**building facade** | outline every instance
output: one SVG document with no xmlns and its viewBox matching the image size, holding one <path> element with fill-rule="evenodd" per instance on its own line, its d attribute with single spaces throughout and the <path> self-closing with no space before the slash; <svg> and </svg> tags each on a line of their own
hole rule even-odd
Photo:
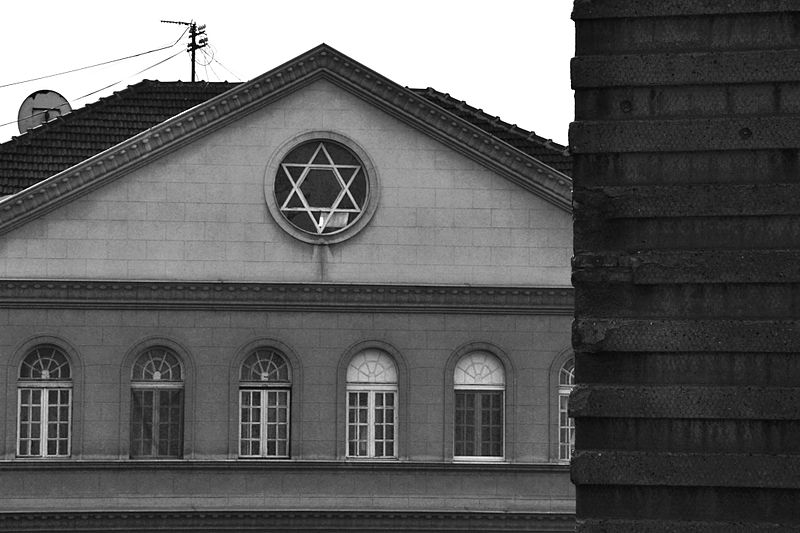
<svg viewBox="0 0 800 533">
<path fill-rule="evenodd" d="M 558 147 L 433 90 L 407 90 L 323 44 L 248 83 L 220 87 L 134 133 L 120 134 L 109 147 L 92 145 L 99 137 L 109 140 L 132 91 L 44 125 L 0 147 L 7 196 L 0 203 L 0 475 L 0 528 L 51 530 L 122 527 L 133 530 L 167 526 L 176 530 L 333 530 L 375 528 L 404 530 L 561 531 L 573 528 L 574 495 L 567 471 L 573 436 L 565 405 L 572 383 L 570 257 L 572 252 L 569 159 Z M 165 83 L 160 94 L 128 110 L 138 117 L 180 91 Z"/>
</svg>

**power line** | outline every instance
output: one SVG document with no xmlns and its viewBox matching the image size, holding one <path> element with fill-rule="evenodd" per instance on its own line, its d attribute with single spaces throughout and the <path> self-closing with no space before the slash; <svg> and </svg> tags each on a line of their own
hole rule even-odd
<svg viewBox="0 0 800 533">
<path fill-rule="evenodd" d="M 154 64 L 131 75 L 121 79 L 111 84 L 105 86 L 99 89 L 86 94 L 75 99 L 77 101 L 102 91 L 120 83 L 125 80 L 138 75 L 147 71 L 177 56 L 183 52 L 183 50 L 181 50 L 176 53 Z"/>
<path fill-rule="evenodd" d="M 206 68 L 210 69 L 213 74 L 217 79 L 217 81 L 223 81 L 222 77 L 214 70 L 212 63 L 214 62 L 214 59 L 213 54 L 209 59 L 208 64 L 207 62 L 208 67 Z M 209 57 L 207 53 L 203 53 L 208 57 Z"/>
<path fill-rule="evenodd" d="M 127 79 L 142 73 L 155 67 L 177 56 L 183 52 L 182 50 L 150 66 L 143 69 L 138 72 L 124 78 L 113 83 L 74 99 L 74 101 L 80 100 L 116 85 Z M 18 122 L 18 120 L 15 120 L 0 124 L 0 127 L 4 127 Z M 31 114 L 30 118 L 47 113 L 49 110 Z"/>
<path fill-rule="evenodd" d="M 211 57 L 212 62 L 216 62 L 218 64 L 227 72 L 233 76 L 239 81 L 241 82 L 242 78 L 230 70 L 216 58 L 217 52 L 215 48 L 211 45 L 210 44 L 210 48 L 213 53 L 212 58 Z"/>
<path fill-rule="evenodd" d="M 8 87 L 58 76 L 109 64 L 133 58 L 168 49 L 174 47 L 182 38 L 186 31 L 184 31 L 180 38 L 173 44 L 154 49 L 123 57 L 95 64 L 69 70 L 47 75 L 16 82 L 0 85 L 0 88 Z"/>
</svg>

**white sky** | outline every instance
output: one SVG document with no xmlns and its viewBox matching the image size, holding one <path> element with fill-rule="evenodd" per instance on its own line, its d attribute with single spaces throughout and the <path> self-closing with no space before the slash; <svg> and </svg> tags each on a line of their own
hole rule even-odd
<svg viewBox="0 0 800 533">
<path fill-rule="evenodd" d="M 263 0 L 259 2 L 187 0 L 120 2 L 36 0 L 4 3 L 0 23 L 0 45 L 5 52 L 0 69 L 0 86 L 126 56 L 175 43 L 185 27 L 160 23 L 160 19 L 190 21 L 205 24 L 215 62 L 197 66 L 199 79 L 245 81 L 263 73 L 324 42 L 403 86 L 417 88 L 430 86 L 561 144 L 567 144 L 567 128 L 573 116 L 573 93 L 570 87 L 569 60 L 574 54 L 574 27 L 570 17 L 572 0 Z M 169 81 L 190 79 L 190 55 L 185 52 L 141 74 L 136 73 L 186 48 L 186 36 L 175 47 L 136 58 L 57 77 L 0 88 L 0 125 L 0 143 L 19 133 L 16 122 L 20 104 L 33 91 L 47 89 L 63 94 L 75 110 L 145 78 Z M 121 80 L 119 84 L 83 99 L 79 97 Z M 199 53 L 200 64 L 209 60 Z"/>
</svg>

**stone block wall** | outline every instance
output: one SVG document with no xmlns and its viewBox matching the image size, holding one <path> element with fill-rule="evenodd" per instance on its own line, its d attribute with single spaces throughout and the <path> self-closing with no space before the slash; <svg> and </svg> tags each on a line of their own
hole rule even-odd
<svg viewBox="0 0 800 533">
<path fill-rule="evenodd" d="M 800 331 L 798 300 L 800 245 L 800 121 L 798 116 L 800 24 L 800 3 L 777 0 L 750 1 L 576 0 L 573 13 L 578 37 L 571 79 L 576 92 L 576 120 L 570 131 L 570 147 L 575 156 L 575 208 L 573 280 L 577 294 L 573 336 L 579 385 L 569 404 L 577 424 L 576 456 L 571 467 L 576 486 L 578 531 L 636 532 L 687 531 L 790 531 L 800 527 Z"/>
</svg>

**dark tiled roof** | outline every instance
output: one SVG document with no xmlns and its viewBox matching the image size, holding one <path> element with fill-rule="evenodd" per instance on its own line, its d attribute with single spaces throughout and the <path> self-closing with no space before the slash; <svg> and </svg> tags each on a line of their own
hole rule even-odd
<svg viewBox="0 0 800 533">
<path fill-rule="evenodd" d="M 547 165 L 569 176 L 572 174 L 572 159 L 566 148 L 550 140 L 539 136 L 534 133 L 505 122 L 498 117 L 492 116 L 457 99 L 431 88 L 425 89 L 410 89 L 419 95 L 478 127 Z"/>
<path fill-rule="evenodd" d="M 0 196 L 15 193 L 66 169 L 170 118 L 234 87 L 239 84 L 224 82 L 162 82 L 145 80 L 41 126 L 0 145 Z M 445 94 L 429 89 L 412 89 L 417 94 L 539 160 L 543 163 L 566 174 L 571 175 L 571 158 L 565 154 L 565 148 L 530 132 L 504 122 Z"/>
<path fill-rule="evenodd" d="M 162 82 L 145 80 L 116 93 L 45 124 L 0 145 L 0 195 L 13 194 L 53 175 L 213 97 L 234 87 L 237 83 L 217 82 Z"/>
</svg>

